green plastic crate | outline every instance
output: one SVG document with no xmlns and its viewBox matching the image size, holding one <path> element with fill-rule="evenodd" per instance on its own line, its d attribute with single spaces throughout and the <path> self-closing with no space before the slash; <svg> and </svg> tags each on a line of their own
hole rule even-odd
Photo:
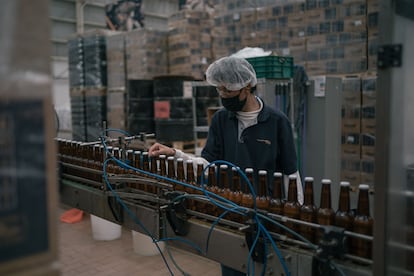
<svg viewBox="0 0 414 276">
<path fill-rule="evenodd" d="M 281 78 L 285 79 L 286 78 L 293 78 L 294 70 L 294 66 L 293 57 L 279 56 L 262 56 L 264 57 L 245 58 L 253 67 L 255 69 L 257 78 L 279 79 Z"/>
</svg>

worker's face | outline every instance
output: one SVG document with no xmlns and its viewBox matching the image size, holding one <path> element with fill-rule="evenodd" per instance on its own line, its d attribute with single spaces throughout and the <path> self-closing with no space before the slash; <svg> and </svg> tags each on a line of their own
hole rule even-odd
<svg viewBox="0 0 414 276">
<path fill-rule="evenodd" d="M 247 94 L 245 93 L 249 93 L 247 87 L 243 88 L 239 90 L 231 91 L 223 87 L 217 87 L 217 90 L 220 96 L 222 104 L 227 110 L 235 112 L 241 111 L 245 105 L 247 100 Z"/>
</svg>

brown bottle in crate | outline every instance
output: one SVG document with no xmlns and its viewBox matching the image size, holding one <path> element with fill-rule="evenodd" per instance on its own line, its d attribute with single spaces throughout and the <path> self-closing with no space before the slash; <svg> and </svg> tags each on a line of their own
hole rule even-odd
<svg viewBox="0 0 414 276">
<path fill-rule="evenodd" d="M 240 206 L 241 204 L 242 198 L 242 194 L 240 182 L 240 176 L 237 167 L 232 167 L 232 186 L 229 197 L 229 200 Z M 241 222 L 242 220 L 242 216 L 233 212 L 232 211 L 229 215 L 229 219 L 230 219 L 237 222 Z"/>
<path fill-rule="evenodd" d="M 250 189 L 250 187 L 247 182 L 244 182 L 244 191 L 242 196 L 241 205 L 241 206 L 246 207 L 251 209 L 254 208 L 254 199 Z M 253 168 L 246 168 L 245 170 L 245 174 L 251 185 L 254 189 L 254 179 L 253 175 L 254 171 Z"/>
<path fill-rule="evenodd" d="M 176 175 L 175 164 L 174 162 L 175 160 L 173 156 L 168 156 L 167 159 L 167 177 L 172 180 L 176 180 Z M 175 190 L 176 183 L 175 185 L 175 183 L 171 181 L 172 189 Z"/>
<path fill-rule="evenodd" d="M 177 164 L 177 181 L 181 182 L 185 182 L 184 162 L 183 158 L 177 158 L 176 162 Z M 180 184 L 176 184 L 175 189 L 175 190 L 180 191 L 185 191 L 185 187 L 184 186 Z"/>
<path fill-rule="evenodd" d="M 320 206 L 317 211 L 317 223 L 321 225 L 334 225 L 335 213 L 331 206 L 331 180 L 329 179 L 322 179 L 321 184 L 322 182 L 321 193 L 320 202 Z M 319 242 L 323 236 L 323 229 L 319 229 L 316 233 L 316 242 L 320 243 Z"/>
<path fill-rule="evenodd" d="M 358 202 L 357 209 L 353 224 L 353 232 L 370 236 L 372 236 L 373 231 L 373 227 L 374 219 L 370 216 L 369 203 L 369 196 L 368 191 L 370 186 L 366 184 L 360 184 L 359 189 Z M 364 239 L 352 237 L 352 253 L 360 257 L 367 258 L 372 258 L 372 242 Z"/>
<path fill-rule="evenodd" d="M 268 211 L 270 202 L 270 198 L 267 194 L 267 186 L 268 188 L 267 181 L 267 171 L 265 170 L 259 170 L 258 173 L 258 181 L 259 183 L 258 188 L 258 192 L 256 198 L 256 204 L 257 208 L 263 210 Z"/>
<path fill-rule="evenodd" d="M 269 203 L 269 212 L 274 214 L 281 215 L 282 217 L 283 213 L 284 201 L 282 198 L 283 198 L 282 193 L 283 177 L 282 173 L 278 172 L 274 172 L 273 175 L 273 191 L 272 196 Z M 271 231 L 278 233 L 283 233 L 282 229 L 274 224 L 269 225 Z M 280 223 L 281 222 L 275 219 L 273 219 L 279 222 Z"/>
<path fill-rule="evenodd" d="M 313 177 L 305 177 L 304 182 L 304 203 L 300 209 L 300 220 L 312 223 L 316 223 L 316 216 L 317 208 L 314 204 L 314 198 L 313 185 L 314 181 Z M 315 242 L 315 234 L 316 228 L 302 224 L 300 226 L 300 234 L 309 241 L 313 243 Z"/>
<path fill-rule="evenodd" d="M 350 183 L 346 181 L 342 181 L 340 184 L 340 190 L 339 197 L 338 208 L 335 214 L 335 219 L 334 223 L 335 225 L 343 228 L 348 231 L 352 231 L 354 217 L 351 211 L 350 206 Z M 350 248 L 350 242 L 351 238 L 347 237 L 345 245 L 348 252 Z"/>
<path fill-rule="evenodd" d="M 300 205 L 298 201 L 297 194 L 297 176 L 295 175 L 289 175 L 288 196 L 287 201 L 285 202 L 283 211 L 284 215 L 290 218 L 295 219 L 299 219 L 300 215 Z M 296 223 L 289 221 L 288 221 L 284 224 L 293 231 L 298 233 L 299 231 L 299 225 Z M 287 233 L 287 236 L 292 238 L 294 237 L 291 233 Z"/>
</svg>

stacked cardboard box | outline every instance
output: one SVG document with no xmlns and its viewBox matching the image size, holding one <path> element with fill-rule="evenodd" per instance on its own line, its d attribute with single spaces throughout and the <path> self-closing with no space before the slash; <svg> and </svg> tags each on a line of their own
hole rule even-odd
<svg viewBox="0 0 414 276">
<path fill-rule="evenodd" d="M 103 134 L 104 127 L 103 122 L 107 120 L 107 88 L 92 87 L 84 89 L 85 95 L 85 107 L 86 129 L 86 141 L 98 141 Z"/>
<path fill-rule="evenodd" d="M 126 82 L 126 67 L 125 58 L 126 60 L 125 51 L 125 33 L 120 33 L 106 37 L 107 64 L 108 77 L 107 82 L 107 86 L 109 90 L 125 90 Z"/>
<path fill-rule="evenodd" d="M 361 80 L 359 76 L 357 77 L 344 77 L 342 81 L 342 109 L 341 107 L 342 120 L 341 137 L 342 135 L 341 156 L 341 180 L 348 181 L 350 182 L 352 187 L 356 188 L 361 182 L 360 176 L 361 172 L 360 164 L 361 154 L 361 147 L 360 138 L 361 126 L 360 122 L 361 118 Z"/>
<path fill-rule="evenodd" d="M 376 75 L 371 73 L 367 73 L 352 77 L 344 77 L 342 83 L 342 129 L 341 133 L 342 137 L 341 154 L 341 180 L 349 181 L 355 191 L 358 184 L 362 183 L 370 185 L 370 189 L 374 189 L 375 157 L 376 114 Z"/>
<path fill-rule="evenodd" d="M 165 75 L 168 73 L 167 48 L 167 32 L 163 31 L 144 29 L 141 29 L 127 32 L 125 36 L 126 48 L 126 61 L 127 79 L 151 79 L 156 76 Z"/>
<path fill-rule="evenodd" d="M 171 75 L 190 75 L 195 79 L 201 80 L 204 79 L 204 74 L 207 67 L 212 61 L 211 48 L 211 32 L 212 20 L 208 12 L 204 11 L 200 11 L 182 10 L 172 15 L 169 19 L 168 23 L 169 27 L 168 36 L 168 51 L 169 73 Z"/>
<path fill-rule="evenodd" d="M 376 71 L 377 67 L 377 50 L 379 42 L 378 32 L 379 14 L 379 0 L 367 0 L 367 17 L 368 47 L 368 71 Z"/>
<path fill-rule="evenodd" d="M 361 182 L 366 183 L 372 185 L 374 182 L 375 162 L 375 148 L 376 126 L 376 85 L 377 77 L 374 75 L 363 75 L 362 78 L 362 96 L 361 133 Z"/>
<path fill-rule="evenodd" d="M 232 54 L 245 47 L 260 47 L 281 55 L 294 57 L 295 63 L 305 66 L 308 75 L 344 74 L 365 72 L 368 68 L 375 70 L 378 19 L 378 0 L 300 0 L 296 1 L 276 1 L 271 2 L 251 1 L 217 1 L 215 8 L 212 49 L 214 58 Z"/>
</svg>

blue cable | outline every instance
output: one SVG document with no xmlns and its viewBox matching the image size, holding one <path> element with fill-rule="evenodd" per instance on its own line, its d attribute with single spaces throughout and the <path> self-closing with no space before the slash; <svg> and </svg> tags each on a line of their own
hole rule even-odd
<svg viewBox="0 0 414 276">
<path fill-rule="evenodd" d="M 167 268 L 171 275 L 174 275 L 162 251 L 157 242 L 157 241 L 145 227 L 136 217 L 125 204 L 119 196 L 112 188 L 107 176 L 106 168 L 108 163 L 111 159 L 106 159 L 103 165 L 103 176 L 108 188 L 109 188 L 116 199 L 126 211 L 131 218 L 137 223 L 152 240 L 153 242 L 156 246 L 158 251 L 159 251 L 162 258 Z"/>
</svg>

